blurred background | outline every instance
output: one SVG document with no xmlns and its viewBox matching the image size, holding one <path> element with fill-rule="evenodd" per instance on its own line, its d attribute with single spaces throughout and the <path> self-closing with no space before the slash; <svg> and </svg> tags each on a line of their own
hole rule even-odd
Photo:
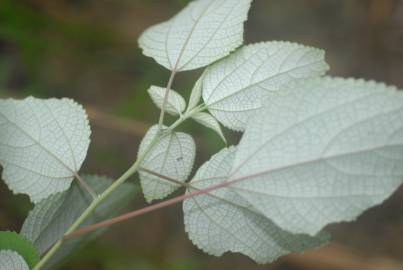
<svg viewBox="0 0 403 270">
<path fill-rule="evenodd" d="M 0 97 L 24 97 L 28 95 L 45 98 L 52 97 L 72 97 L 86 107 L 90 117 L 93 131 L 91 148 L 82 172 L 102 174 L 116 178 L 135 160 L 139 141 L 148 127 L 157 120 L 158 112 L 148 97 L 146 90 L 152 84 L 164 86 L 170 73 L 142 55 L 137 45 L 137 39 L 142 30 L 149 26 L 169 18 L 184 6 L 189 0 L 0 0 Z M 333 234 L 333 241 L 328 247 L 298 255 L 289 255 L 270 265 L 259 266 L 244 256 L 231 254 L 218 258 L 203 254 L 188 240 L 184 231 L 180 204 L 115 226 L 101 238 L 83 248 L 57 269 L 127 269 L 152 270 L 157 269 L 180 270 L 218 269 L 333 270 L 392 270 L 403 269 L 403 188 L 384 204 L 368 211 L 353 223 L 337 224 L 327 227 Z M 359 77 L 381 81 L 403 88 L 403 0 L 255 0 L 246 27 L 246 43 L 270 40 L 289 40 L 325 49 L 331 68 L 330 74 L 336 76 Z M 18 230 L 31 206 L 25 196 L 14 196 L 0 180 L 0 230 Z M 197 163 L 202 163 L 224 146 L 214 133 L 189 122 L 183 129 L 194 134 L 198 144 Z M 179 74 L 173 88 L 187 97 L 195 80 L 200 75 L 200 71 Z M 135 209 L 146 205 L 140 193 L 126 209 Z M 236 143 L 240 135 L 226 131 L 230 141 Z"/>
</svg>

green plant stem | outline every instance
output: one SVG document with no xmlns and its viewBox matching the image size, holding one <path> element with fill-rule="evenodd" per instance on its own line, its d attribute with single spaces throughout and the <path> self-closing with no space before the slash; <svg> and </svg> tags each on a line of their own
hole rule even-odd
<svg viewBox="0 0 403 270">
<path fill-rule="evenodd" d="M 176 73 L 176 69 L 173 69 L 170 76 L 166 89 L 162 106 L 161 105 L 161 110 L 159 119 L 158 124 L 159 130 L 162 130 L 164 120 L 165 112 L 165 108 L 168 101 L 169 93 L 173 83 Z"/>
<path fill-rule="evenodd" d="M 195 114 L 201 111 L 202 107 L 203 106 L 198 106 L 191 110 L 186 112 L 178 118 L 176 122 L 175 122 L 170 126 L 168 127 L 167 132 L 168 133 L 172 131 L 180 125 L 185 121 L 190 118 Z"/>
<path fill-rule="evenodd" d="M 112 193 L 131 176 L 140 168 L 141 163 L 152 148 L 160 139 L 162 135 L 158 134 L 149 145 L 146 150 L 126 172 L 117 180 L 101 194 L 95 198 L 84 212 L 80 216 L 69 228 L 66 232 L 64 236 L 68 235 L 75 231 L 92 213 L 100 203 Z M 33 270 L 40 270 L 53 256 L 60 248 L 64 241 L 64 237 L 54 244 L 50 250 L 46 254 L 34 268 Z"/>
<path fill-rule="evenodd" d="M 115 217 L 115 218 L 85 227 L 75 233 L 65 235 L 67 239 L 79 236 L 93 231 L 102 228 L 107 227 L 135 217 L 141 216 L 154 211 L 170 206 L 199 195 L 207 194 L 212 191 L 228 186 L 231 183 L 227 182 L 222 182 L 222 183 L 203 189 L 199 189 L 193 192 L 178 196 L 174 198 L 163 201 L 159 203 L 142 208 L 138 210 Z"/>
<path fill-rule="evenodd" d="M 34 268 L 33 270 L 39 270 L 43 268 L 46 264 L 54 255 L 60 248 L 65 240 L 65 237 L 71 234 L 78 229 L 83 222 L 89 217 L 99 204 L 103 201 L 112 193 L 122 184 L 129 178 L 139 170 L 142 162 L 149 152 L 164 136 L 168 134 L 198 111 L 199 107 L 196 107 L 195 109 L 183 115 L 175 122 L 163 132 L 158 132 L 157 136 L 154 137 L 152 141 L 142 155 L 138 157 L 136 161 L 126 172 L 101 194 L 96 197 L 91 203 L 88 207 L 80 216 L 69 228 L 64 235 L 64 237 L 55 243 L 52 247 Z"/>
<path fill-rule="evenodd" d="M 140 209 L 115 217 L 111 219 L 107 220 L 81 228 L 70 234 L 64 237 L 66 239 L 70 239 L 81 236 L 99 229 L 108 227 L 133 218 L 138 217 L 157 210 L 171 206 L 184 200 L 192 198 L 204 194 L 226 203 L 235 207 L 240 208 L 255 214 L 260 214 L 254 210 L 249 208 L 244 205 L 235 203 L 231 201 L 211 193 L 209 192 L 223 188 L 224 188 L 231 184 L 230 182 L 226 181 L 211 187 L 203 189 L 195 187 L 190 183 L 185 183 L 180 181 L 153 171 L 144 168 L 140 168 L 139 171 L 142 171 L 158 177 L 163 180 L 181 187 L 185 187 L 188 191 L 188 193 L 147 207 Z M 202 180 L 215 179 L 213 178 L 207 178 Z M 191 190 L 197 191 L 193 193 Z"/>
</svg>

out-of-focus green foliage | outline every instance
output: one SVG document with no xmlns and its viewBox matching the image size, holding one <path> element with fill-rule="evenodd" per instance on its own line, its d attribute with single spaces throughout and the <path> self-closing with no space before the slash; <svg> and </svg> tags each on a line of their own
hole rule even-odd
<svg viewBox="0 0 403 270">
<path fill-rule="evenodd" d="M 82 49 L 95 47 L 101 44 L 105 46 L 113 44 L 115 39 L 113 32 L 106 29 L 101 29 L 95 26 L 83 24 L 73 21 L 66 21 L 52 16 L 35 6 L 35 1 L 25 1 L 3 0 L 0 9 L 0 38 L 5 43 L 4 46 L 13 48 L 24 67 L 25 75 L 28 82 L 25 86 L 24 94 L 29 94 L 44 95 L 48 93 L 45 89 L 46 84 L 43 79 L 44 60 L 57 50 L 66 50 L 74 56 L 80 58 L 88 56 Z"/>
<path fill-rule="evenodd" d="M 146 91 L 151 84 L 165 87 L 169 73 L 141 54 L 137 46 L 137 35 L 147 27 L 167 19 L 190 1 L 187 0 L 0 0 L 0 96 L 72 97 L 90 107 L 104 111 L 111 115 L 148 123 L 156 122 L 158 115 Z M 246 43 L 258 40 L 290 40 L 326 49 L 328 53 L 328 60 L 333 67 L 333 75 L 351 74 L 355 77 L 374 78 L 403 86 L 403 56 L 402 44 L 403 36 L 403 2 L 396 0 L 333 0 L 323 1 L 301 0 L 255 0 L 247 27 Z M 106 237 L 79 251 L 62 269 L 100 269 L 101 265 L 106 265 L 104 269 L 157 269 L 180 270 L 223 269 L 268 269 L 259 267 L 249 261 L 235 257 L 225 257 L 218 263 L 215 258 L 200 256 L 183 233 L 182 220 L 178 207 L 123 224 L 118 228 L 113 228 Z M 335 233 L 336 241 L 349 244 L 362 252 L 373 254 L 375 243 L 379 253 L 403 259 L 401 241 L 396 242 L 396 235 L 402 235 L 402 221 L 396 218 L 396 212 L 402 213 L 401 202 L 399 195 L 387 207 L 365 217 L 354 226 L 344 225 Z M 112 176 L 117 176 L 132 163 L 135 157 L 139 140 L 138 136 L 92 122 L 94 133 L 92 146 L 83 171 L 90 173 L 96 171 Z M 4 184 L 0 182 L 0 229 L 12 229 L 18 231 L 30 207 L 28 200 L 25 196 L 12 196 Z M 198 145 L 197 159 L 200 164 L 224 145 L 215 133 L 193 122 L 189 122 L 183 127 L 184 131 L 195 135 Z M 180 73 L 173 88 L 187 99 L 194 82 L 201 72 Z M 281 268 L 274 265 L 271 269 L 302 269 L 287 265 Z M 140 208 L 142 201 L 138 200 L 130 209 Z M 229 142 L 238 140 L 236 134 Z M 389 224 L 383 228 L 378 224 Z M 129 240 L 125 235 L 133 235 Z M 230 133 L 224 130 L 227 138 Z"/>
</svg>

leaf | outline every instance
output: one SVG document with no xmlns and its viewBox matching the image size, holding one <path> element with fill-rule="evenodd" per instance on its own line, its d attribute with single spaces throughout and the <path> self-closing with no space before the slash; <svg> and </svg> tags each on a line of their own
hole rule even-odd
<svg viewBox="0 0 403 270">
<path fill-rule="evenodd" d="M 186 103 L 182 96 L 174 90 L 170 90 L 165 108 L 165 111 L 170 114 L 176 116 L 176 115 L 180 115 L 186 108 Z M 158 108 L 162 109 L 162 107 L 164 100 L 166 89 L 161 87 L 153 86 L 152 85 L 148 91 L 148 92 L 153 101 Z"/>
<path fill-rule="evenodd" d="M 0 253 L 0 269 L 3 270 L 28 270 L 30 269 L 22 256 L 15 252 L 10 250 L 1 250 Z"/>
<path fill-rule="evenodd" d="M 191 92 L 191 93 L 187 110 L 189 111 L 193 109 L 200 103 L 202 91 L 202 86 L 203 74 L 196 82 Z"/>
<path fill-rule="evenodd" d="M 139 39 L 139 44 L 143 51 L 144 55 L 154 58 L 160 64 L 170 70 L 183 71 L 196 69 L 207 65 L 226 56 L 233 50 L 243 43 L 243 24 L 246 20 L 248 11 L 252 0 L 198 0 L 193 1 L 174 17 L 167 21 L 151 27 L 144 32 Z"/>
<path fill-rule="evenodd" d="M 178 132 L 172 132 L 161 139 L 150 151 L 142 162 L 142 167 L 165 176 L 167 176 L 182 182 L 185 182 L 190 174 L 192 169 L 195 157 L 195 151 L 196 147 L 192 137 L 184 133 Z M 180 187 L 159 177 L 155 176 L 143 171 L 139 171 L 142 189 L 147 202 L 151 202 L 154 200 L 161 199 L 167 196 Z M 155 137 L 158 131 L 158 126 L 153 126 L 147 132 L 140 145 L 138 156 L 142 156 Z"/>
<path fill-rule="evenodd" d="M 26 262 L 32 269 L 40 260 L 38 252 L 31 242 L 26 239 L 21 235 L 14 232 L 4 232 L 0 231 L 0 255 L 4 250 L 14 251 L 22 257 L 24 262 Z M 9 269 L 15 269 L 13 268 L 6 268 Z M 0 267 L 0 269 L 5 269 L 3 268 Z M 2 262 L 1 258 L 0 262 Z"/>
<path fill-rule="evenodd" d="M 396 88 L 366 81 L 327 78 L 312 80 L 291 86 L 287 89 L 269 95 L 264 107 L 256 115 L 248 126 L 239 146 L 229 181 L 233 181 L 231 187 L 256 208 L 282 228 L 291 232 L 314 235 L 329 223 L 354 220 L 365 210 L 381 203 L 387 198 L 402 184 L 403 176 L 403 92 L 397 92 Z"/>
<path fill-rule="evenodd" d="M 69 188 L 74 177 L 79 170 L 86 156 L 90 140 L 90 130 L 86 114 L 82 107 L 70 99 L 54 99 L 42 100 L 30 97 L 20 101 L 9 99 L 0 101 L 0 163 L 3 167 L 3 178 L 11 190 L 15 193 L 21 193 L 28 194 L 33 202 L 37 202 L 51 195 Z"/>
<path fill-rule="evenodd" d="M 53 195 L 37 204 L 29 214 L 22 227 L 21 234 L 32 241 L 41 254 L 44 254 L 55 242 L 59 240 L 73 223 L 89 205 L 92 199 L 89 194 L 82 190 L 78 183 L 74 183 L 71 188 L 67 191 Z M 84 222 L 83 226 L 95 223 L 112 217 L 134 197 L 135 191 L 134 184 L 125 183 L 97 207 L 94 213 Z M 76 250 L 79 244 L 92 239 L 100 233 L 99 231 L 94 233 L 76 238 L 67 241 L 47 266 L 49 268 L 72 252 Z M 89 176 L 84 176 L 85 181 L 99 194 L 112 184 L 111 180 L 104 177 L 87 175 Z"/>
<path fill-rule="evenodd" d="M 244 131 L 249 118 L 253 113 L 261 107 L 265 96 L 279 90 L 285 85 L 293 81 L 304 80 L 308 78 L 320 76 L 324 74 L 329 67 L 324 60 L 324 51 L 308 47 L 293 43 L 283 42 L 266 42 L 245 46 L 229 57 L 213 65 L 206 70 L 203 82 L 203 99 L 209 110 L 224 126 L 237 131 Z"/>
<path fill-rule="evenodd" d="M 192 242 L 207 253 L 218 256 L 228 251 L 243 253 L 259 263 L 266 263 L 271 262 L 283 255 L 293 252 L 298 252 L 325 244 L 328 239 L 327 233 L 321 233 L 319 237 L 311 237 L 304 235 L 293 235 L 276 226 L 273 222 L 263 216 L 253 209 L 249 203 L 229 188 L 224 187 L 203 195 L 196 196 L 186 200 L 183 205 L 185 228 Z M 236 151 L 236 147 L 230 147 L 222 150 L 201 167 L 194 178 L 190 183 L 195 189 L 203 189 L 217 185 L 225 181 L 231 170 Z"/>
<path fill-rule="evenodd" d="M 194 114 L 192 117 L 195 121 L 204 126 L 214 130 L 221 138 L 225 143 L 227 143 L 226 139 L 221 129 L 220 125 L 216 119 L 214 117 L 207 113 L 203 112 L 201 112 Z"/>
</svg>

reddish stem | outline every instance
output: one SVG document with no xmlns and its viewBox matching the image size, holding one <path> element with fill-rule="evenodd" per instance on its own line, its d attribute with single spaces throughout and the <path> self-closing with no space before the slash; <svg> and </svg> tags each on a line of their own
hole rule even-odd
<svg viewBox="0 0 403 270">
<path fill-rule="evenodd" d="M 94 231 L 101 228 L 108 227 L 117 223 L 149 213 L 172 205 L 176 204 L 185 200 L 196 196 L 205 194 L 217 189 L 222 188 L 230 184 L 229 182 L 223 182 L 219 184 L 205 189 L 199 190 L 170 199 L 147 207 L 131 212 L 121 215 L 111 219 L 81 228 L 70 234 L 65 236 L 64 239 L 69 239 L 77 237 Z"/>
</svg>

